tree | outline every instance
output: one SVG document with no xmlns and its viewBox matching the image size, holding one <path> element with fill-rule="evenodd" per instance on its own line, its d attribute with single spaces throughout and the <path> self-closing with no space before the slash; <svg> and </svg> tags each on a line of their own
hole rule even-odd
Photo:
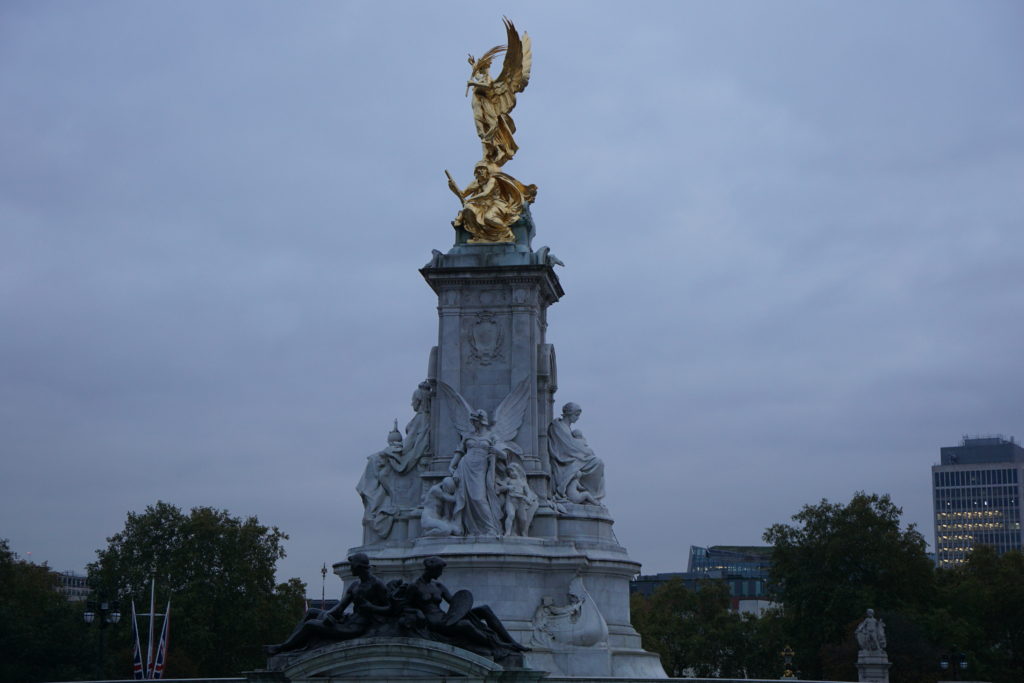
<svg viewBox="0 0 1024 683">
<path fill-rule="evenodd" d="M 666 672 L 672 677 L 694 676 L 703 677 L 745 677 L 751 673 L 745 667 L 750 646 L 754 640 L 751 636 L 751 621 L 729 611 L 730 597 L 728 586 L 724 582 L 709 580 L 700 582 L 696 591 L 688 590 L 681 580 L 674 579 L 661 586 L 648 599 L 638 593 L 631 595 L 631 621 L 640 634 L 645 648 L 658 653 Z"/>
<path fill-rule="evenodd" d="M 967 654 L 972 678 L 1001 682 L 1019 681 L 1024 668 L 1024 555 L 1019 551 L 1007 552 L 1000 556 L 990 546 L 976 546 L 964 564 L 953 569 L 940 571 L 938 580 L 941 605 L 945 606 L 945 620 L 936 620 L 943 628 L 943 653 L 950 654 L 961 652 Z"/>
<path fill-rule="evenodd" d="M 0 681 L 22 683 L 35 681 L 72 680 L 91 674 L 95 657 L 80 610 L 57 591 L 57 578 L 46 565 L 36 565 L 16 558 L 5 539 L 0 539 L 0 653 Z"/>
<path fill-rule="evenodd" d="M 857 492 L 846 506 L 822 500 L 818 505 L 807 505 L 793 517 L 796 525 L 776 524 L 765 531 L 764 540 L 773 545 L 771 578 L 775 599 L 784 605 L 785 630 L 790 634 L 804 678 L 821 678 L 824 674 L 821 656 L 823 646 L 837 646 L 850 637 L 850 625 L 857 622 L 867 608 L 872 607 L 883 617 L 895 612 L 920 620 L 920 615 L 931 609 L 935 595 L 934 570 L 923 537 L 912 524 L 903 529 L 900 518 L 903 511 L 887 496 Z"/>
<path fill-rule="evenodd" d="M 276 561 L 286 556 L 282 543 L 288 537 L 277 528 L 262 526 L 254 516 L 244 519 L 231 516 L 227 511 L 197 506 L 187 515 L 174 505 L 158 501 L 140 514 L 129 513 L 123 530 L 108 539 L 108 547 L 97 552 L 98 560 L 89 566 L 90 578 L 105 595 L 121 597 L 124 613 L 129 616 L 131 599 L 142 610 L 148 608 L 150 577 L 156 578 L 158 612 L 171 599 L 171 649 L 167 666 L 167 676 L 213 676 L 232 675 L 262 666 L 265 661 L 260 645 L 281 641 L 301 616 L 305 584 L 296 578 L 275 587 L 274 580 Z M 115 656 L 123 657 L 124 667 L 129 665 L 130 644 Z M 120 624 L 124 643 L 128 643 L 128 617 Z"/>
</svg>

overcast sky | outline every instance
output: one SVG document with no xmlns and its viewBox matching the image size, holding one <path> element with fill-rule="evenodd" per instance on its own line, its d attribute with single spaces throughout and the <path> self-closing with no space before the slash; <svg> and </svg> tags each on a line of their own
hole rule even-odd
<svg viewBox="0 0 1024 683">
<path fill-rule="evenodd" d="M 758 544 L 766 527 L 823 498 L 846 503 L 856 490 L 890 494 L 932 542 L 930 466 L 965 433 L 1024 436 L 1024 5 L 1011 2 L 667 2 L 661 3 L 7 2 L 0 9 L 0 532 L 17 553 L 60 569 L 82 570 L 131 512 L 160 500 L 254 515 L 291 535 L 278 577 L 300 576 L 319 595 L 319 568 L 361 542 L 361 505 L 354 489 L 367 455 L 382 448 L 393 419 L 410 419 L 409 400 L 437 338 L 436 299 L 417 271 L 436 249 L 450 248 L 455 204 L 442 170 L 466 184 L 480 152 L 465 91 L 467 57 L 504 42 L 503 13 L 534 39 L 533 76 L 514 113 L 520 152 L 505 170 L 540 189 L 533 211 L 538 238 L 567 264 L 558 271 L 567 295 L 549 311 L 548 339 L 558 352 L 559 400 L 582 404 L 581 429 L 606 464 L 608 499 L 619 539 L 646 573 L 685 570 L 689 545 Z"/>
</svg>

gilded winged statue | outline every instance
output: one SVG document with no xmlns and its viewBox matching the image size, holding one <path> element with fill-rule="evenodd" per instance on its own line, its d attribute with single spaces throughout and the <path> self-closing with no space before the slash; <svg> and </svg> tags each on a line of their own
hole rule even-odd
<svg viewBox="0 0 1024 683">
<path fill-rule="evenodd" d="M 510 115 L 516 104 L 516 95 L 525 89 L 529 81 L 532 58 L 530 37 L 524 32 L 520 37 L 511 21 L 506 18 L 504 22 L 507 34 L 507 45 L 493 47 L 477 60 L 471 54 L 468 59 L 472 69 L 470 79 L 467 84 L 467 93 L 472 89 L 472 106 L 477 132 L 483 145 L 484 159 L 499 166 L 510 160 L 518 149 L 513 137 L 515 125 Z M 504 51 L 505 55 L 502 69 L 497 79 L 491 79 L 490 70 L 494 58 Z"/>
<path fill-rule="evenodd" d="M 516 95 L 524 90 L 529 81 L 532 59 L 530 38 L 525 32 L 520 36 L 512 22 L 505 18 L 504 23 L 507 35 L 507 44 L 491 48 L 478 59 L 470 55 L 471 76 L 467 84 L 467 96 L 472 89 L 472 106 L 477 133 L 482 143 L 483 157 L 474 167 L 474 180 L 462 191 L 446 170 L 449 188 L 463 204 L 452 225 L 468 231 L 470 243 L 514 242 L 516 238 L 510 227 L 521 217 L 524 205 L 532 203 L 536 195 L 536 186 L 524 184 L 502 171 L 501 167 L 514 156 L 518 148 L 513 136 L 516 129 L 510 113 L 516 104 Z M 494 57 L 505 54 L 502 70 L 497 79 L 492 79 L 490 70 Z"/>
</svg>

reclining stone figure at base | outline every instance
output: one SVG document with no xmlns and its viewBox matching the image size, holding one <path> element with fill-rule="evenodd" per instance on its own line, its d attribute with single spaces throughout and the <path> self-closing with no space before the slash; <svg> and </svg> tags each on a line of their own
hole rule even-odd
<svg viewBox="0 0 1024 683">
<path fill-rule="evenodd" d="M 356 579 L 348 588 L 339 604 L 330 610 L 310 609 L 288 638 L 283 643 L 265 646 L 266 654 L 273 655 L 318 646 L 329 642 L 350 640 L 366 637 L 416 637 L 448 643 L 499 661 L 511 658 L 528 649 L 516 642 L 488 605 L 473 605 L 473 595 L 465 589 L 452 594 L 439 580 L 446 563 L 439 556 L 425 559 L 423 574 L 410 584 L 398 579 L 385 583 L 370 573 L 369 559 L 365 554 L 357 553 L 349 557 L 350 568 Z M 441 608 L 442 602 L 447 603 L 447 611 Z M 350 614 L 344 611 L 351 605 Z"/>
<path fill-rule="evenodd" d="M 409 587 L 407 593 L 409 606 L 421 614 L 430 633 L 461 647 L 498 659 L 530 649 L 516 642 L 488 605 L 474 605 L 472 594 L 466 590 L 461 590 L 452 595 L 445 585 L 438 581 L 446 565 L 445 561 L 439 557 L 430 557 L 424 560 L 424 571 Z M 441 608 L 442 601 L 448 604 L 447 612 Z"/>
<path fill-rule="evenodd" d="M 264 646 L 266 653 L 271 655 L 303 648 L 315 641 L 339 641 L 357 638 L 370 632 L 374 626 L 384 623 L 391 610 L 387 586 L 369 572 L 369 559 L 365 554 L 357 553 L 348 558 L 351 570 L 356 579 L 347 589 L 341 601 L 330 610 L 310 609 L 289 637 L 281 644 Z M 352 613 L 343 614 L 350 604 L 353 608 Z"/>
</svg>

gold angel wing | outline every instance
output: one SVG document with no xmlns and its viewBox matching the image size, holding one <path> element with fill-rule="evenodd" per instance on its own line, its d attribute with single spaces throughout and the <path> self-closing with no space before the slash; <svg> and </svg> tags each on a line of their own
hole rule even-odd
<svg viewBox="0 0 1024 683">
<path fill-rule="evenodd" d="M 502 113 L 508 113 L 515 107 L 514 95 L 524 90 L 528 84 L 532 62 L 532 50 L 529 36 L 524 32 L 521 37 L 516 30 L 514 25 L 509 19 L 503 18 L 507 34 L 506 52 L 502 70 L 495 82 L 496 89 L 502 91 L 504 95 L 510 98 L 509 106 L 503 109 Z"/>
</svg>

